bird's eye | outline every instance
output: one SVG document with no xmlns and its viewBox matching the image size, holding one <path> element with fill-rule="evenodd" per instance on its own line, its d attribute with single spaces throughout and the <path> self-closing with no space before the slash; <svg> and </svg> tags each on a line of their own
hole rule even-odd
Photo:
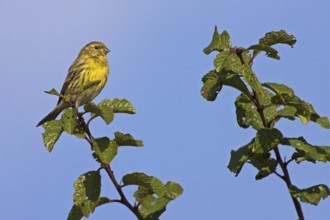
<svg viewBox="0 0 330 220">
<path fill-rule="evenodd" d="M 94 48 L 96 50 L 100 49 L 99 48 L 99 46 L 95 45 Z"/>
</svg>

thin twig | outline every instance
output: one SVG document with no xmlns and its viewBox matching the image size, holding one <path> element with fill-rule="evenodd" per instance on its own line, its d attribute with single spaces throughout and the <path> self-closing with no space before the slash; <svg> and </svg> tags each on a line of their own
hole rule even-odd
<svg viewBox="0 0 330 220">
<path fill-rule="evenodd" d="M 121 199 L 119 200 L 117 199 L 108 201 L 107 203 L 115 202 L 120 203 L 124 205 L 136 216 L 138 220 L 143 220 L 143 218 L 139 212 L 137 206 L 136 208 L 131 205 L 124 194 L 122 190 L 122 186 L 118 183 L 111 169 L 109 164 L 102 164 L 100 168 L 97 170 L 103 169 L 101 168 L 105 169 L 109 177 L 116 189 Z M 85 138 L 91 146 L 92 148 L 92 141 L 93 137 L 89 129 L 89 123 L 92 121 L 93 117 L 89 119 L 87 123 L 85 121 L 81 113 L 77 113 L 79 125 L 84 129 L 88 137 Z"/>
<path fill-rule="evenodd" d="M 90 122 L 98 116 L 95 115 L 93 116 L 89 119 L 87 123 L 87 127 L 89 127 Z"/>
<path fill-rule="evenodd" d="M 296 159 L 292 158 L 284 163 L 286 164 L 284 165 L 288 166 L 289 164 L 290 163 Z"/>
<path fill-rule="evenodd" d="M 284 176 L 280 174 L 276 171 L 274 171 L 275 176 L 276 175 L 283 180 L 284 180 Z"/>
<path fill-rule="evenodd" d="M 290 176 L 287 167 L 288 163 L 292 161 L 290 160 L 285 163 L 283 162 L 278 146 L 277 146 L 272 150 L 274 150 L 277 162 L 281 168 L 283 175 L 281 175 L 276 172 L 274 172 L 277 176 L 281 178 L 286 184 L 289 190 L 292 185 L 292 184 Z M 261 104 L 257 93 L 256 91 L 253 91 L 254 95 L 254 99 L 250 100 L 255 103 L 256 107 L 265 128 L 270 128 L 270 124 L 269 122 L 268 124 L 263 111 L 264 109 Z M 300 202 L 290 193 L 291 198 L 294 204 L 299 220 L 304 220 L 304 217 Z"/>
<path fill-rule="evenodd" d="M 78 112 L 77 117 L 78 115 L 78 120 L 80 125 L 84 130 L 88 136 L 88 137 L 90 141 L 88 141 L 91 145 L 91 140 L 93 139 L 93 135 L 92 137 L 90 130 L 89 129 L 88 123 L 87 125 L 81 113 Z"/>
<path fill-rule="evenodd" d="M 237 48 L 235 48 L 235 52 L 239 58 L 242 64 L 245 64 L 242 54 L 244 51 L 244 50 Z"/>
<path fill-rule="evenodd" d="M 251 65 L 253 62 L 253 61 L 258 54 L 259 53 L 255 53 L 250 59 L 248 63 Z"/>
<path fill-rule="evenodd" d="M 254 102 L 261 119 L 265 128 L 269 128 L 269 124 L 268 124 L 263 111 L 263 108 L 260 102 L 259 97 L 257 92 L 253 90 L 253 92 L 254 96 L 253 94 L 254 99 L 251 101 Z"/>
<path fill-rule="evenodd" d="M 286 165 L 283 161 L 281 157 L 280 152 L 278 148 L 279 147 L 275 147 L 274 150 L 276 157 L 277 161 L 278 161 L 281 168 L 283 172 L 284 176 L 284 180 L 289 190 L 292 185 L 292 184 L 288 170 Z M 300 202 L 299 202 L 297 198 L 295 198 L 290 192 L 290 195 L 294 204 L 299 220 L 304 220 L 304 217 Z"/>
<path fill-rule="evenodd" d="M 138 213 L 138 209 L 133 207 L 128 201 L 122 190 L 120 185 L 117 181 L 111 169 L 109 164 L 102 164 L 102 167 L 105 169 L 116 189 L 121 198 L 120 202 L 124 205 L 134 213 L 138 220 L 143 220 L 143 218 L 139 212 Z"/>
<path fill-rule="evenodd" d="M 138 202 L 135 206 L 136 209 L 138 209 L 141 204 L 141 202 Z"/>
<path fill-rule="evenodd" d="M 90 139 L 88 139 L 90 138 L 86 136 L 85 138 L 87 142 L 91 145 L 92 145 L 92 143 Z"/>
</svg>

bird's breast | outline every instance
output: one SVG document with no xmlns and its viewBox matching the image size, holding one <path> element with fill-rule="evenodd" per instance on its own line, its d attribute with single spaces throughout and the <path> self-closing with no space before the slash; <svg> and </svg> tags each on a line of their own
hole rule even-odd
<svg viewBox="0 0 330 220">
<path fill-rule="evenodd" d="M 105 58 L 101 58 L 94 60 L 90 60 L 90 65 L 87 65 L 91 67 L 91 71 L 87 71 L 90 73 L 90 77 L 89 75 L 88 80 L 90 82 L 96 81 L 100 81 L 100 86 L 103 88 L 107 80 L 109 72 L 109 66 L 107 61 L 105 56 Z"/>
</svg>

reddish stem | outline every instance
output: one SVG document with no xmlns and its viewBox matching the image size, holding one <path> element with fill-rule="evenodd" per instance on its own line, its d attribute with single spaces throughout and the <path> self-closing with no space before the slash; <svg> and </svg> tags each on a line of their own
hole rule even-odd
<svg viewBox="0 0 330 220">
<path fill-rule="evenodd" d="M 289 162 L 284 163 L 281 156 L 278 146 L 277 145 L 274 149 L 275 155 L 276 155 L 276 159 L 282 170 L 283 174 L 284 175 L 281 175 L 276 172 L 274 173 L 283 180 L 286 184 L 288 189 L 290 189 L 292 185 L 291 179 L 288 171 L 287 166 L 292 160 L 287 161 Z M 255 105 L 257 109 L 257 111 L 262 121 L 264 127 L 266 128 L 270 128 L 271 126 L 271 122 L 267 122 L 267 120 L 264 114 L 264 110 L 265 108 L 260 102 L 257 92 L 253 90 L 253 96 L 251 100 Z M 300 202 L 289 192 L 292 200 L 294 204 L 299 220 L 304 220 L 304 217 Z M 235 51 L 240 60 L 242 64 L 244 64 L 244 60 L 242 56 L 243 51 L 238 49 L 235 49 Z M 251 65 L 253 61 L 257 54 L 254 54 L 249 61 L 248 64 Z"/>
<path fill-rule="evenodd" d="M 276 159 L 283 173 L 283 175 L 278 175 L 278 173 L 274 173 L 278 176 L 286 183 L 288 189 L 290 189 L 292 185 L 291 179 L 287 168 L 288 163 L 292 161 L 290 160 L 286 163 L 283 162 L 278 146 L 277 145 L 274 149 Z M 266 119 L 263 111 L 264 109 L 259 100 L 258 95 L 254 90 L 254 99 L 252 100 L 255 104 L 258 112 L 265 128 L 270 128 L 270 124 L 268 123 Z M 304 220 L 304 217 L 300 202 L 290 193 L 291 198 L 294 204 L 299 220 Z"/>
<path fill-rule="evenodd" d="M 143 220 L 143 218 L 139 212 L 138 213 L 138 209 L 133 207 L 129 202 L 123 192 L 121 187 L 117 181 L 113 173 L 109 164 L 102 164 L 102 166 L 106 171 L 115 187 L 117 191 L 121 198 L 120 202 L 133 212 L 137 218 L 137 219 L 142 220 Z"/>
<path fill-rule="evenodd" d="M 143 218 L 139 212 L 137 206 L 136 208 L 131 205 L 124 194 L 122 190 L 122 186 L 118 183 L 111 169 L 109 164 L 103 164 L 100 166 L 105 169 L 109 177 L 116 189 L 121 199 L 119 200 L 111 200 L 107 203 L 115 202 L 120 203 L 124 205 L 136 216 L 138 220 L 143 220 Z M 92 140 L 93 138 L 89 129 L 89 124 L 95 117 L 90 118 L 87 123 L 85 121 L 82 114 L 78 112 L 77 117 L 78 115 L 78 121 L 79 125 L 83 128 L 87 135 L 85 138 L 91 146 L 92 148 Z"/>
</svg>

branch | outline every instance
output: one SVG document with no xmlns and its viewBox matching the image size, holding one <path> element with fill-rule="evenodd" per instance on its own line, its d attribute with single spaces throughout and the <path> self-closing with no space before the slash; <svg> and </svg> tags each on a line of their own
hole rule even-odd
<svg viewBox="0 0 330 220">
<path fill-rule="evenodd" d="M 290 163 L 296 159 L 292 158 L 284 163 L 286 164 L 284 165 L 288 166 L 289 164 Z"/>
<path fill-rule="evenodd" d="M 78 123 L 84 130 L 88 136 L 89 140 L 89 142 L 87 138 L 86 139 L 92 146 L 91 141 L 93 138 L 89 129 L 89 125 L 87 124 L 86 123 L 83 117 L 83 113 L 82 115 L 79 111 L 77 114 L 78 118 Z"/>
<path fill-rule="evenodd" d="M 143 220 L 143 218 L 139 212 L 138 213 L 138 209 L 134 208 L 128 201 L 122 190 L 121 186 L 118 183 L 111 169 L 109 164 L 102 164 L 102 166 L 106 171 L 115 187 L 121 198 L 120 203 L 121 203 L 131 210 L 139 220 Z"/>
<path fill-rule="evenodd" d="M 134 208 L 129 202 L 124 194 L 122 190 L 122 186 L 118 183 L 111 169 L 109 164 L 104 164 L 100 165 L 105 169 L 117 191 L 120 196 L 121 200 L 111 200 L 106 203 L 116 202 L 120 203 L 124 205 L 129 209 L 130 209 L 132 213 L 136 216 L 138 220 L 143 220 L 143 218 L 139 212 L 138 211 L 138 207 Z M 78 118 L 78 124 L 83 128 L 86 133 L 88 137 L 85 137 L 85 138 L 92 148 L 92 141 L 93 137 L 89 129 L 89 123 L 96 117 L 92 117 L 88 120 L 87 124 L 83 118 L 83 114 L 78 112 L 77 114 Z"/>
<path fill-rule="evenodd" d="M 289 189 L 292 185 L 292 184 L 289 173 L 287 168 L 287 164 L 284 163 L 281 157 L 280 152 L 277 146 L 276 148 L 275 146 L 274 150 L 276 157 L 277 161 L 278 161 L 281 168 L 283 172 L 284 176 L 284 180 L 288 188 Z M 304 220 L 304 217 L 300 202 L 299 202 L 297 198 L 295 198 L 290 192 L 290 195 L 294 204 L 299 220 Z"/>
<path fill-rule="evenodd" d="M 285 180 L 284 176 L 275 171 L 274 172 L 275 176 L 276 175 L 283 180 Z"/>
<path fill-rule="evenodd" d="M 242 53 L 246 50 L 243 50 L 239 48 L 235 48 L 235 50 L 234 48 L 235 52 L 239 58 L 242 64 L 244 64 L 245 63 L 243 58 L 242 55 Z"/>
<path fill-rule="evenodd" d="M 292 186 L 292 184 L 290 176 L 288 171 L 287 166 L 291 161 L 291 160 L 285 163 L 283 162 L 278 146 L 277 146 L 272 150 L 274 150 L 276 157 L 276 159 L 281 168 L 283 175 L 281 175 L 276 172 L 274 172 L 277 176 L 281 178 L 286 184 L 288 189 Z M 253 90 L 254 95 L 252 100 L 251 101 L 256 104 L 257 110 L 258 112 L 265 128 L 270 128 L 270 123 L 267 123 L 267 121 L 263 112 L 264 108 L 261 104 L 257 93 Z M 299 220 L 304 220 L 304 217 L 300 202 L 290 193 L 291 198 L 294 204 Z"/>
<path fill-rule="evenodd" d="M 254 103 L 257 108 L 257 110 L 260 116 L 262 121 L 265 128 L 269 128 L 269 124 L 268 124 L 263 111 L 264 109 L 265 108 L 261 105 L 258 94 L 254 89 L 253 91 L 253 98 L 252 102 Z"/>
<path fill-rule="evenodd" d="M 259 53 L 255 53 L 250 59 L 248 63 L 251 65 L 252 64 L 254 59 L 255 59 L 258 54 Z"/>
<path fill-rule="evenodd" d="M 95 115 L 93 116 L 89 119 L 87 123 L 87 127 L 89 127 L 90 122 L 98 116 Z"/>
</svg>

